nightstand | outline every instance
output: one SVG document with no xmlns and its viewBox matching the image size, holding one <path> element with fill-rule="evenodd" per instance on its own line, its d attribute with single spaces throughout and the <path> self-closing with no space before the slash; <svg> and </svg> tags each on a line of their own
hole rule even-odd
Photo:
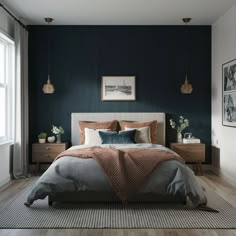
<svg viewBox="0 0 236 236">
<path fill-rule="evenodd" d="M 202 162 L 206 161 L 205 160 L 205 144 L 200 143 L 196 144 L 191 144 L 175 143 L 171 143 L 171 149 L 181 156 L 185 161 L 187 163 L 193 163 L 193 169 L 196 173 L 200 173 L 201 176 L 202 174 Z"/>
<path fill-rule="evenodd" d="M 57 155 L 64 151 L 68 148 L 68 143 L 58 143 L 60 144 L 54 143 L 46 143 L 42 144 L 38 143 L 34 143 L 33 145 L 32 143 L 32 161 L 37 163 L 37 169 L 39 172 L 40 168 L 40 164 L 43 163 L 52 163 Z"/>
</svg>

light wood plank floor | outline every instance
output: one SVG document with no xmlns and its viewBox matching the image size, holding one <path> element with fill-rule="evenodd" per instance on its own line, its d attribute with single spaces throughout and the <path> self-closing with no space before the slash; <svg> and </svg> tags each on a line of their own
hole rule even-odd
<svg viewBox="0 0 236 236">
<path fill-rule="evenodd" d="M 112 235 L 117 236 L 153 236 L 157 235 L 164 236 L 204 236 L 208 235 L 213 236 L 236 236 L 236 230 L 205 230 L 193 229 L 189 230 L 183 229 L 176 230 L 176 229 L 163 230 L 149 229 L 88 229 L 35 229 L 31 230 L 23 229 L 0 229 L 0 236 L 90 236 L 94 235 L 99 236 L 108 236 Z M 211 188 L 215 190 L 219 195 L 227 201 L 231 203 L 236 208 L 236 187 L 235 187 L 224 179 L 213 174 L 209 172 L 204 174 L 204 176 L 198 177 L 202 185 L 206 188 Z M 1 188 L 0 189 L 0 208 L 6 205 L 11 203 L 15 198 L 16 193 L 26 187 L 35 178 L 33 177 L 28 179 L 13 181 Z"/>
</svg>

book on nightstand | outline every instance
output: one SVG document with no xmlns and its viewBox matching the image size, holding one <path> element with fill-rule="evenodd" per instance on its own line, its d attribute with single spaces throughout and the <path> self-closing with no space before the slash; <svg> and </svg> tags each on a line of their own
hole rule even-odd
<svg viewBox="0 0 236 236">
<path fill-rule="evenodd" d="M 185 144 L 189 144 L 192 143 L 190 144 L 195 143 L 201 143 L 200 139 L 196 138 L 183 138 L 183 143 Z"/>
</svg>

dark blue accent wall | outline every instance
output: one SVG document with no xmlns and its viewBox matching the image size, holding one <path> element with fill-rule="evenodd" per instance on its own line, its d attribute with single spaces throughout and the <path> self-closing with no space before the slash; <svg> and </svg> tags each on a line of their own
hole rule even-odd
<svg viewBox="0 0 236 236">
<path fill-rule="evenodd" d="M 51 125 L 62 125 L 65 130 L 64 140 L 70 140 L 70 125 L 72 112 L 167 112 L 167 144 L 175 140 L 176 136 L 175 131 L 168 126 L 168 118 L 182 115 L 190 119 L 191 127 L 187 130 L 207 144 L 207 162 L 210 162 L 211 126 L 211 26 L 205 26 L 71 26 L 31 26 L 29 32 L 29 85 L 30 143 L 37 141 L 37 134 L 42 131 L 50 133 Z M 101 79 L 102 75 L 136 75 L 136 101 L 126 102 L 101 102 Z M 50 67 L 51 80 L 57 90 L 51 95 L 44 94 L 41 89 L 47 78 L 49 63 Z M 188 78 L 193 86 L 193 93 L 189 95 L 180 94 L 180 88 L 184 81 L 187 67 L 188 73 Z M 50 38 L 49 54 L 47 44 Z"/>
</svg>

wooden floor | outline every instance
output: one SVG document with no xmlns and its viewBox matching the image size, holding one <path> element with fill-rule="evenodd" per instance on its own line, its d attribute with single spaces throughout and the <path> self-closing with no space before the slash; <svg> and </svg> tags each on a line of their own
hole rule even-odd
<svg viewBox="0 0 236 236">
<path fill-rule="evenodd" d="M 112 235 L 117 236 L 152 236 L 156 235 L 165 236 L 198 236 L 203 235 L 218 236 L 236 236 L 236 230 L 205 230 L 193 229 L 189 230 L 183 229 L 176 230 L 176 229 L 161 230 L 153 229 L 91 229 L 35 229 L 31 230 L 23 229 L 0 229 L 0 236 L 90 236 L 94 235 L 99 236 L 108 236 Z M 209 172 L 204 175 L 205 176 L 198 177 L 202 185 L 206 188 L 211 188 L 215 190 L 219 195 L 227 201 L 231 203 L 236 208 L 236 188 L 228 182 L 222 178 L 215 175 Z M 15 198 L 15 194 L 20 190 L 24 189 L 34 178 L 33 177 L 28 179 L 22 180 L 12 181 L 8 184 L 0 189 L 0 208 L 6 205 L 11 203 Z"/>
</svg>

